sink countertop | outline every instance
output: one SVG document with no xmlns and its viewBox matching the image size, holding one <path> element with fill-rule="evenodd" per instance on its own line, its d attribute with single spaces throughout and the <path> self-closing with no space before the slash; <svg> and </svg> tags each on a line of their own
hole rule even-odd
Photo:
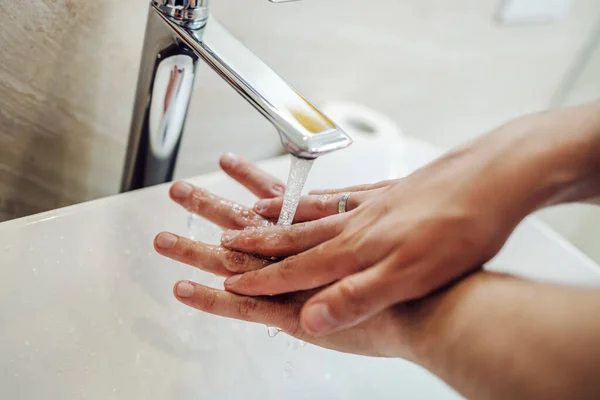
<svg viewBox="0 0 600 400">
<path fill-rule="evenodd" d="M 454 398 L 460 398 L 444 384 L 422 369 L 401 360 L 380 360 L 342 354 L 299 343 L 283 334 L 270 339 L 264 326 L 223 319 L 188 309 L 172 298 L 172 286 L 178 279 L 190 279 L 207 284 L 220 285 L 222 281 L 210 275 L 161 257 L 154 253 L 151 241 L 158 232 L 167 230 L 208 242 L 218 242 L 219 230 L 207 222 L 196 220 L 188 227 L 188 214 L 168 199 L 168 184 L 0 224 L 0 265 L 3 277 L 0 281 L 0 300 L 3 327 L 0 334 L 0 398 L 179 399 L 209 399 L 216 398 L 275 399 Z M 535 219 L 529 219 L 519 227 L 501 254 L 486 268 L 531 278 L 571 284 L 600 285 L 600 269 L 575 248 Z M 417 141 L 406 138 L 395 142 L 359 141 L 351 149 L 318 159 L 309 179 L 308 188 L 336 187 L 404 176 L 438 156 L 436 149 Z M 188 180 L 194 184 L 249 205 L 254 201 L 253 197 L 219 172 Z M 288 169 L 288 160 L 284 157 L 260 163 L 267 171 L 284 179 Z"/>
</svg>

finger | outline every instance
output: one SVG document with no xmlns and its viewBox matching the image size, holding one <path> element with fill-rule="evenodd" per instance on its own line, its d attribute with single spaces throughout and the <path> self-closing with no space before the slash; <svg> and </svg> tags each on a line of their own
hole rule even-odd
<svg viewBox="0 0 600 400">
<path fill-rule="evenodd" d="M 253 193 L 260 198 L 271 198 L 285 195 L 285 185 L 278 179 L 272 176 L 259 168 L 254 164 L 232 153 L 227 153 L 220 158 L 220 165 L 222 170 Z"/>
<path fill-rule="evenodd" d="M 294 222 L 300 222 L 311 221 L 334 215 L 339 213 L 338 206 L 341 198 L 344 194 L 324 194 L 320 195 L 312 195 L 302 196 L 295 215 Z M 254 211 L 266 218 L 275 219 L 280 215 L 283 204 L 283 197 L 279 197 L 272 199 L 264 199 L 257 202 L 254 207 Z M 350 211 L 358 207 L 363 201 L 366 193 L 373 193 L 371 192 L 360 192 L 356 193 L 351 193 L 347 200 L 346 211 Z"/>
<path fill-rule="evenodd" d="M 393 305 L 425 296 L 431 291 L 432 284 L 430 280 L 435 279 L 423 263 L 418 263 L 406 269 L 399 269 L 396 264 L 392 270 L 387 260 L 383 263 L 353 275 L 347 277 L 325 289 L 317 294 L 307 302 L 301 314 L 301 322 L 304 329 L 311 334 L 317 336 L 326 335 L 353 327 L 361 323 Z"/>
<path fill-rule="evenodd" d="M 170 190 L 170 195 L 173 200 L 191 212 L 201 216 L 225 229 L 244 229 L 248 227 L 260 227 L 267 226 L 270 222 L 266 220 L 255 212 L 243 206 L 196 187 L 186 182 L 181 181 L 174 184 Z"/>
<path fill-rule="evenodd" d="M 300 254 L 289 257 L 277 263 L 271 264 L 263 269 L 228 278 L 225 282 L 226 290 L 241 294 L 253 296 L 262 295 L 275 295 L 313 289 L 324 286 L 376 264 L 387 256 L 393 248 L 385 240 L 380 240 L 376 243 L 371 243 L 364 239 L 371 237 L 368 231 L 359 236 L 343 234 L 333 239 L 308 250 Z"/>
<path fill-rule="evenodd" d="M 267 260 L 254 257 L 248 254 L 225 249 L 219 246 L 214 246 L 195 241 L 169 233 L 163 232 L 156 236 L 154 243 L 154 247 L 158 253 L 172 259 L 220 276 L 228 277 L 237 274 L 260 269 L 265 267 L 271 263 Z"/>
<path fill-rule="evenodd" d="M 348 187 L 344 188 L 336 189 L 313 190 L 308 193 L 314 195 L 325 194 L 336 194 L 348 192 L 358 192 L 371 190 L 386 187 L 398 181 L 396 180 L 388 180 L 372 184 L 368 184 Z"/>
<path fill-rule="evenodd" d="M 252 229 L 240 231 L 227 231 L 223 234 L 221 243 L 225 248 L 267 257 L 283 257 L 297 254 L 314 247 L 338 235 L 344 227 L 346 213 L 319 220 L 288 226 L 272 226 L 259 229 Z"/>
<path fill-rule="evenodd" d="M 260 298 L 243 296 L 207 287 L 190 281 L 179 281 L 174 288 L 174 294 L 179 301 L 189 306 L 208 313 L 224 317 L 264 324 L 270 326 L 275 326 L 293 336 L 302 338 L 302 331 L 299 325 L 299 320 L 298 316 L 303 302 L 290 300 L 280 297 L 276 298 L 266 297 Z"/>
<path fill-rule="evenodd" d="M 253 271 L 240 275 L 232 276 L 225 281 L 226 290 L 241 294 L 253 296 L 262 295 L 275 295 L 313 289 L 327 285 L 345 277 L 379 264 L 399 245 L 396 240 L 386 240 L 369 229 L 363 229 L 359 235 L 346 233 L 297 255 L 292 256 L 259 270 Z M 394 258 L 394 265 L 411 265 L 416 263 L 421 254 L 408 251 L 404 251 Z"/>
</svg>

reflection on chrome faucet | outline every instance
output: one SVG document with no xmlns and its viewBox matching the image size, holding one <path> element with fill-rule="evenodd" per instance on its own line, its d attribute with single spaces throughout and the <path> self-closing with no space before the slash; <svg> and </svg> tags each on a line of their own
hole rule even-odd
<svg viewBox="0 0 600 400">
<path fill-rule="evenodd" d="M 203 60 L 276 127 L 285 148 L 296 157 L 310 159 L 346 147 L 352 143 L 348 135 L 302 96 L 235 38 L 209 14 L 209 0 L 153 0 L 150 8 L 135 105 L 122 185 L 123 192 L 169 181 L 172 179 L 193 88 L 198 60 Z"/>
</svg>

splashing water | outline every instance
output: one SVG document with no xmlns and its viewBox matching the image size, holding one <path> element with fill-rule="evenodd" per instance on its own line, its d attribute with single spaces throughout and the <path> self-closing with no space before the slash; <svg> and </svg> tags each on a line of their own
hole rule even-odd
<svg viewBox="0 0 600 400">
<path fill-rule="evenodd" d="M 278 225 L 291 225 L 293 221 L 300 199 L 301 193 L 313 164 L 314 160 L 301 159 L 293 156 L 291 158 L 291 165 L 281 213 L 278 221 Z"/>
</svg>

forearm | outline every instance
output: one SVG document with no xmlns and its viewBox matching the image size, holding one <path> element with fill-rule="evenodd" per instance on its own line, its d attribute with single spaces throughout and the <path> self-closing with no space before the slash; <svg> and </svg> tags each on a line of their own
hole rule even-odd
<svg viewBox="0 0 600 400">
<path fill-rule="evenodd" d="M 514 122 L 508 138 L 503 138 L 504 133 L 501 129 L 496 136 L 490 135 L 490 141 L 498 143 L 494 160 L 494 164 L 500 164 L 498 170 L 505 167 L 510 173 L 502 177 L 507 177 L 506 182 L 499 185 L 504 191 L 503 195 L 506 196 L 515 190 L 514 197 L 521 200 L 529 212 L 545 206 L 568 202 L 592 201 L 600 196 L 600 103 L 592 103 L 579 107 L 559 110 L 522 117 Z"/>
<path fill-rule="evenodd" d="M 540 284 L 487 273 L 477 273 L 417 306 L 423 338 L 417 351 L 417 361 L 467 397 L 480 399 L 557 398 L 598 398 L 600 394 L 600 381 L 597 377 L 600 361 L 600 291 Z"/>
</svg>

